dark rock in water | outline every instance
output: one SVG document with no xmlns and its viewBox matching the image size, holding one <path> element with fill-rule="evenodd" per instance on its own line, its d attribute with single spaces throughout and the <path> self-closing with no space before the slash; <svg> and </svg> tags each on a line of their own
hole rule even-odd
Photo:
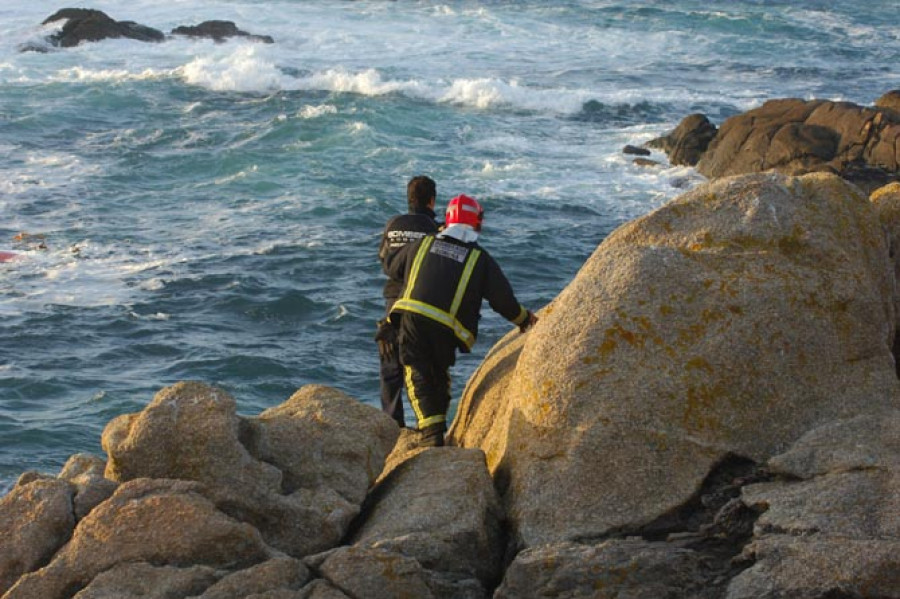
<svg viewBox="0 0 900 599">
<path fill-rule="evenodd" d="M 172 35 L 183 35 L 193 37 L 211 38 L 217 42 L 221 42 L 231 37 L 245 37 L 252 40 L 267 43 L 274 43 L 274 39 L 270 36 L 266 35 L 255 35 L 238 29 L 235 23 L 230 21 L 214 20 L 205 21 L 195 26 L 179 26 L 172 30 Z"/>
<path fill-rule="evenodd" d="M 47 44 L 43 43 L 33 42 L 26 42 L 18 46 L 18 51 L 21 53 L 30 52 L 34 52 L 44 54 L 50 52 L 51 48 Z"/>
<path fill-rule="evenodd" d="M 644 148 L 631 145 L 626 145 L 622 150 L 624 154 L 644 156 L 648 156 L 651 155 L 651 151 Z"/>
<path fill-rule="evenodd" d="M 60 32 L 51 36 L 49 40 L 53 45 L 63 47 L 73 47 L 85 41 L 100 41 L 106 39 L 116 39 L 123 38 L 149 42 L 159 42 L 165 40 L 165 35 L 159 30 L 130 21 L 116 21 L 102 11 L 91 9 L 63 9 L 44 20 L 43 24 L 51 23 L 62 20 L 67 21 Z"/>
<path fill-rule="evenodd" d="M 676 128 L 665 136 L 650 141 L 646 145 L 652 148 L 660 149 L 668 153 L 670 164 L 692 166 L 696 165 L 710 144 L 717 134 L 717 129 L 704 114 L 695 113 L 684 118 Z"/>
<path fill-rule="evenodd" d="M 657 161 L 644 158 L 637 158 L 632 161 L 636 166 L 647 167 L 655 167 L 660 166 L 660 163 Z"/>
</svg>

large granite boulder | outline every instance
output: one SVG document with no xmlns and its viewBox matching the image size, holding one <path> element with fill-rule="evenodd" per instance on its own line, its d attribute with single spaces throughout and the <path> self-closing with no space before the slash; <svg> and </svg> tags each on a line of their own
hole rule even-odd
<svg viewBox="0 0 900 599">
<path fill-rule="evenodd" d="M 74 489 L 65 481 L 26 472 L 19 480 L 14 488 L 0 500 L 0 597 L 23 575 L 44 565 L 62 545 L 68 541 L 75 527 L 73 504 Z"/>
<path fill-rule="evenodd" d="M 449 439 L 458 446 L 484 448 L 519 548 L 560 541 L 600 539 L 639 528 L 688 502 L 712 468 L 731 454 L 761 463 L 785 450 L 805 433 L 828 422 L 898 405 L 900 390 L 890 349 L 894 329 L 893 278 L 885 237 L 872 204 L 855 188 L 834 175 L 815 174 L 794 178 L 771 173 L 720 180 L 689 192 L 652 213 L 621 227 L 604 241 L 566 289 L 543 311 L 539 324 L 524 336 L 514 331 L 500 341 L 467 385 Z"/>
<path fill-rule="evenodd" d="M 798 599 L 828 597 L 900 597 L 900 410 L 886 409 L 825 425 L 808 433 L 786 452 L 770 459 L 769 467 L 785 477 L 782 481 L 747 486 L 743 492 L 743 501 L 766 510 L 757 521 L 753 540 L 743 551 L 754 564 L 732 581 L 727 592 L 727 599 Z"/>
<path fill-rule="evenodd" d="M 58 11 L 44 20 L 43 24 L 65 21 L 61 31 L 51 36 L 50 40 L 53 45 L 64 47 L 71 47 L 76 46 L 83 42 L 93 42 L 108 39 L 126 38 L 144 42 L 159 42 L 165 40 L 165 35 L 160 31 L 153 28 L 130 21 L 116 21 L 100 10 L 77 8 L 67 8 Z"/>
<path fill-rule="evenodd" d="M 154 566 L 205 566 L 215 569 L 233 569 L 250 566 L 275 556 L 276 552 L 265 543 L 255 528 L 231 518 L 222 512 L 204 495 L 205 490 L 199 483 L 184 481 L 140 479 L 122 484 L 112 497 L 95 508 L 78 524 L 70 542 L 57 552 L 47 566 L 21 577 L 3 599 L 65 599 L 89 585 L 102 573 L 130 564 L 145 562 Z M 100 586 L 136 590 L 124 571 L 123 577 L 108 577 L 97 582 Z M 173 584 L 198 585 L 197 575 L 211 583 L 207 571 L 186 573 L 188 577 L 176 576 Z M 171 581 L 173 572 L 156 571 L 156 575 Z"/>
<path fill-rule="evenodd" d="M 307 385 L 282 405 L 263 412 L 258 418 L 242 418 L 236 415 L 234 399 L 224 391 L 198 383 L 180 383 L 161 391 L 141 413 L 121 416 L 108 424 L 101 441 L 109 457 L 105 476 L 119 482 L 141 477 L 192 480 L 206 485 L 213 500 L 230 515 L 259 529 L 268 543 L 297 558 L 336 546 L 359 511 L 366 492 L 378 475 L 400 429 L 379 410 L 363 404 L 334 389 Z"/>
<path fill-rule="evenodd" d="M 897 149 L 900 135 L 900 114 L 891 108 L 863 107 L 851 103 L 820 100 L 780 99 L 766 102 L 763 106 L 726 119 L 697 165 L 698 172 L 712 179 L 734 175 L 773 170 L 790 175 L 821 171 L 836 173 L 870 191 L 896 179 L 900 171 L 900 153 Z"/>
</svg>

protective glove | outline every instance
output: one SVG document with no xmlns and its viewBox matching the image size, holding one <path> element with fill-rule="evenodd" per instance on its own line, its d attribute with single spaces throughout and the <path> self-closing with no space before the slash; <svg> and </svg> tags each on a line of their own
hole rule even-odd
<svg viewBox="0 0 900 599">
<path fill-rule="evenodd" d="M 395 350 L 397 343 L 397 331 L 391 322 L 386 319 L 382 319 L 376 322 L 376 332 L 374 338 L 378 346 L 379 355 L 385 360 L 389 360 L 393 359 Z"/>
<path fill-rule="evenodd" d="M 538 319 L 534 313 L 529 310 L 527 312 L 528 315 L 524 322 L 519 326 L 520 333 L 524 333 L 535 324 L 537 323 Z"/>
</svg>

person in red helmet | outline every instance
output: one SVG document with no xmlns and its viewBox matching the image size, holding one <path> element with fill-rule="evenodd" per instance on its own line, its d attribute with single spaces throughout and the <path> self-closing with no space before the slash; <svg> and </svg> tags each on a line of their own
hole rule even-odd
<svg viewBox="0 0 900 599">
<path fill-rule="evenodd" d="M 390 277 L 404 280 L 403 292 L 391 308 L 390 317 L 399 329 L 399 356 L 404 372 L 408 397 L 416 416 L 420 446 L 443 446 L 450 398 L 449 368 L 455 363 L 456 349 L 468 353 L 475 342 L 482 300 L 486 299 L 493 310 L 525 331 L 537 322 L 537 317 L 518 302 L 510 284 L 497 263 L 477 242 L 482 226 L 484 211 L 476 199 L 461 194 L 448 202 L 445 227 L 440 233 L 427 235 L 397 252 L 384 266 Z"/>
</svg>

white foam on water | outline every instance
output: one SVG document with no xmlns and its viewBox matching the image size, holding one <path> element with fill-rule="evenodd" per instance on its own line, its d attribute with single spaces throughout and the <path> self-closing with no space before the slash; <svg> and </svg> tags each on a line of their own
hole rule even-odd
<svg viewBox="0 0 900 599">
<path fill-rule="evenodd" d="M 176 73 L 189 84 L 196 85 L 216 91 L 263 92 L 283 89 L 284 75 L 260 48 L 259 44 L 242 44 L 233 51 L 224 55 L 199 56 L 187 64 L 176 69 Z"/>
</svg>

